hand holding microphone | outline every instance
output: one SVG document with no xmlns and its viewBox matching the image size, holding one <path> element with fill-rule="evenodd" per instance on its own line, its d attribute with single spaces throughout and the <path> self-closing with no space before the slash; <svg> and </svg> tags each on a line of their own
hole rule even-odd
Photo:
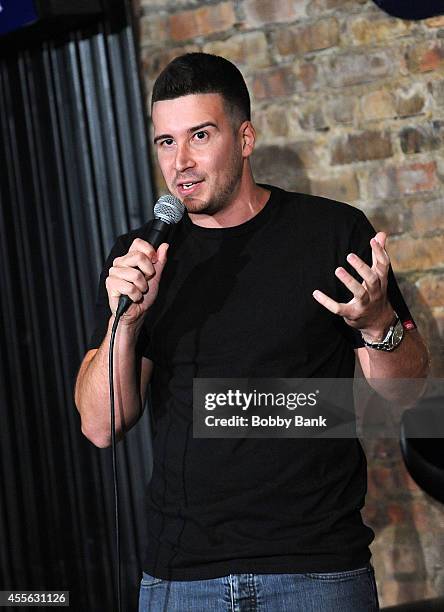
<svg viewBox="0 0 444 612">
<path fill-rule="evenodd" d="M 170 195 L 163 195 L 157 202 L 154 208 L 154 219 L 146 239 L 136 238 L 133 242 L 127 254 L 115 259 L 107 277 L 106 282 L 110 307 L 113 313 L 122 315 L 127 311 L 126 315 L 120 319 L 127 325 L 132 325 L 142 317 L 151 306 L 157 297 L 159 283 L 166 260 L 168 245 L 164 242 L 171 226 L 181 220 L 185 209 L 180 200 Z"/>
</svg>

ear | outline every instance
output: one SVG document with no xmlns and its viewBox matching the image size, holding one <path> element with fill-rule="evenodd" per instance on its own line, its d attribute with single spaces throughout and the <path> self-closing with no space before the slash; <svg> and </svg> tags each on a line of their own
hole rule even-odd
<svg viewBox="0 0 444 612">
<path fill-rule="evenodd" d="M 252 153 L 255 147 L 256 135 L 255 129 L 250 121 L 245 121 L 240 127 L 240 131 L 242 142 L 242 154 L 244 158 L 249 157 Z"/>
</svg>

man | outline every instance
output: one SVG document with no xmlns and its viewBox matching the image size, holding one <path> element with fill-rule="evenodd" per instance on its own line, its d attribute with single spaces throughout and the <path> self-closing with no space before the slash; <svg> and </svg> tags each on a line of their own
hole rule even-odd
<svg viewBox="0 0 444 612">
<path fill-rule="evenodd" d="M 110 332 L 119 297 L 125 293 L 134 301 L 118 326 L 115 350 L 116 431 L 122 436 L 139 418 L 150 381 L 154 428 L 154 464 L 147 502 L 148 540 L 140 596 L 140 611 L 157 610 L 198 611 L 221 610 L 361 611 L 379 609 L 368 547 L 374 533 L 362 523 L 360 514 L 366 490 L 366 464 L 362 449 L 357 439 L 198 439 L 192 435 L 192 378 L 292 377 L 353 378 L 356 352 L 366 378 L 424 377 L 427 372 L 427 351 L 396 284 L 385 248 L 385 234 L 375 232 L 362 213 L 348 205 L 255 183 L 249 161 L 255 145 L 248 90 L 238 69 L 225 59 L 196 52 L 174 59 L 159 76 L 153 89 L 152 116 L 158 160 L 169 191 L 183 201 L 188 213 L 174 228 L 169 247 L 163 243 L 156 252 L 143 238 L 148 226 L 119 238 L 112 250 L 101 277 L 96 329 L 77 378 L 76 397 L 84 434 L 100 448 L 110 445 L 108 382 L 108 351 Z M 391 331 L 397 315 L 405 325 L 401 343 L 399 324 L 395 343 Z"/>
</svg>

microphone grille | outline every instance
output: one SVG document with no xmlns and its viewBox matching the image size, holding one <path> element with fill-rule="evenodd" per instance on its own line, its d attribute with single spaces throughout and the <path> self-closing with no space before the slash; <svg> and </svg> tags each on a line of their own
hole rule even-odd
<svg viewBox="0 0 444 612">
<path fill-rule="evenodd" d="M 169 194 L 165 194 L 159 198 L 154 207 L 154 217 L 168 224 L 176 224 L 181 220 L 185 210 L 183 203 L 177 198 Z"/>
</svg>

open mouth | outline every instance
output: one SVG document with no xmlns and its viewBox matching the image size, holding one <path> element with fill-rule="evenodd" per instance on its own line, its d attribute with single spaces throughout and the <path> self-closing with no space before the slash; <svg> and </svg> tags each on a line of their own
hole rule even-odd
<svg viewBox="0 0 444 612">
<path fill-rule="evenodd" d="M 183 194 L 194 192 L 203 181 L 197 181 L 193 182 L 183 183 L 178 185 L 179 191 Z"/>
</svg>

